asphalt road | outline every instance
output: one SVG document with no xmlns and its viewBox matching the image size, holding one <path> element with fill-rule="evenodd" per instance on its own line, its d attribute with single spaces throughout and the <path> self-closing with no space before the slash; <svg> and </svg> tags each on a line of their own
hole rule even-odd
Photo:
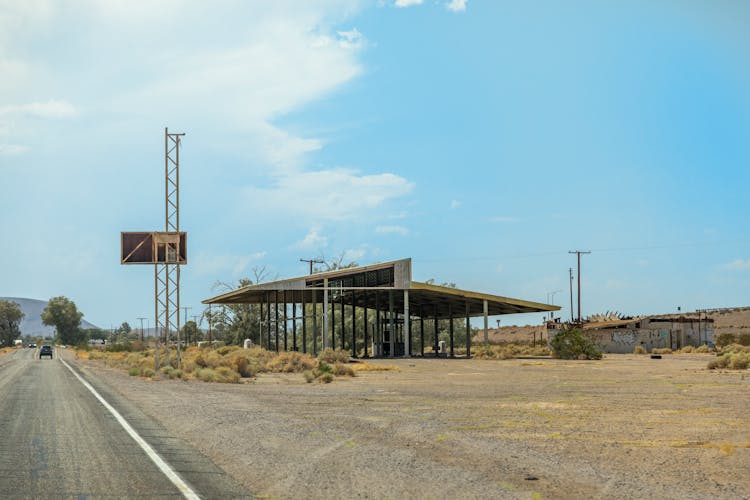
<svg viewBox="0 0 750 500">
<path fill-rule="evenodd" d="M 52 360 L 38 358 L 38 350 L 25 348 L 0 357 L 0 498 L 181 498 L 182 495 L 113 416 L 59 359 L 60 354 L 67 358 L 65 351 L 57 350 Z M 114 391 L 77 366 L 70 359 L 71 364 L 132 426 L 201 498 L 248 498 L 249 494 L 204 456 L 175 436 L 171 435 Z"/>
</svg>

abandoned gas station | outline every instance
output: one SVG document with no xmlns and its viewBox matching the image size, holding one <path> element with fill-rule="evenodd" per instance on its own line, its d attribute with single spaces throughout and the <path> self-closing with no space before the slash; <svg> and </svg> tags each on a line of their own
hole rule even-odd
<svg viewBox="0 0 750 500">
<path fill-rule="evenodd" d="M 352 356 L 379 357 L 444 356 L 455 357 L 459 349 L 462 355 L 471 356 L 471 334 L 465 335 L 465 349 L 454 344 L 454 321 L 465 321 L 466 332 L 471 332 L 470 318 L 484 317 L 485 342 L 487 338 L 489 316 L 510 314 L 557 311 L 557 306 L 412 281 L 411 258 L 377 264 L 317 273 L 301 277 L 251 285 L 204 300 L 203 304 L 254 304 L 259 307 L 261 322 L 260 342 L 269 350 L 287 350 L 317 353 L 320 349 L 338 348 L 351 350 Z M 449 329 L 448 342 L 438 341 L 438 320 L 448 320 Z M 432 324 L 432 332 L 425 332 L 425 320 Z M 344 327 L 348 320 L 350 329 Z"/>
</svg>

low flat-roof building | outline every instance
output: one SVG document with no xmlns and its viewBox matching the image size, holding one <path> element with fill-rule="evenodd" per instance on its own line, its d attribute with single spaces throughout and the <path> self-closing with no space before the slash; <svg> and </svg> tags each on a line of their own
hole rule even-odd
<svg viewBox="0 0 750 500">
<path fill-rule="evenodd" d="M 413 281 L 410 258 L 395 261 L 318 273 L 305 276 L 251 285 L 204 300 L 203 304 L 254 304 L 258 306 L 264 335 L 258 340 L 269 350 L 307 350 L 309 345 L 314 354 L 320 349 L 341 347 L 350 350 L 355 357 L 362 351 L 365 357 L 424 356 L 428 350 L 435 355 L 441 352 L 448 356 L 457 355 L 453 332 L 454 320 L 465 320 L 466 331 L 470 332 L 470 317 L 484 317 L 485 340 L 489 316 L 560 310 L 557 306 Z M 433 321 L 433 332 L 425 332 L 424 320 L 449 320 L 449 345 L 443 346 L 437 339 L 437 321 Z M 466 335 L 465 355 L 471 356 L 470 335 Z M 297 321 L 301 321 L 301 343 L 298 343 Z M 346 318 L 351 326 L 347 335 L 344 326 Z M 289 332 L 287 326 L 291 320 L 293 330 Z M 290 305 L 292 309 L 291 316 L 287 313 Z"/>
</svg>

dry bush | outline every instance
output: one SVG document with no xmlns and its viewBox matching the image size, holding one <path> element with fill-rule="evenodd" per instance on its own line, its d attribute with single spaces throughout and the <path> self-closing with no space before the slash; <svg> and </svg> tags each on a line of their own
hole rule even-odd
<svg viewBox="0 0 750 500">
<path fill-rule="evenodd" d="M 318 354 L 318 359 L 327 363 L 334 363 L 338 362 L 343 363 L 347 363 L 350 358 L 349 352 L 344 350 L 338 349 L 334 350 L 329 348 L 327 348 L 322 351 Z"/>
<path fill-rule="evenodd" d="M 645 348 L 641 345 L 636 345 L 633 352 L 634 354 L 643 355 L 647 354 L 647 352 Z"/>
<path fill-rule="evenodd" d="M 652 354 L 672 354 L 673 352 L 671 348 L 653 348 L 651 351 Z"/>
<path fill-rule="evenodd" d="M 526 344 L 516 343 L 506 343 L 487 346 L 476 347 L 472 353 L 474 359 L 497 359 L 501 360 L 512 359 L 525 356 L 550 356 L 551 352 L 547 346 L 531 346 Z"/>
<path fill-rule="evenodd" d="M 341 363 L 335 363 L 333 367 L 333 374 L 336 376 L 348 376 L 352 377 L 356 376 L 356 372 L 349 366 Z"/>
<path fill-rule="evenodd" d="M 316 378 L 317 381 L 321 383 L 330 383 L 333 381 L 334 377 L 332 373 L 325 372 L 320 375 L 320 376 Z"/>
<path fill-rule="evenodd" d="M 723 354 L 712 360 L 708 364 L 708 369 L 721 369 L 742 370 L 746 370 L 750 365 L 750 352 L 740 351 L 735 352 L 730 352 Z"/>
<path fill-rule="evenodd" d="M 736 353 L 743 352 L 750 353 L 750 346 L 745 346 L 740 344 L 731 344 L 723 347 L 719 352 L 719 354 Z"/>
<path fill-rule="evenodd" d="M 366 362 L 362 361 L 351 365 L 352 369 L 357 372 L 362 371 L 399 371 L 398 367 L 394 365 L 373 364 Z"/>
<path fill-rule="evenodd" d="M 708 345 L 704 344 L 700 346 L 693 349 L 694 354 L 695 353 L 710 353 L 713 351 L 712 350 Z"/>
<path fill-rule="evenodd" d="M 298 352 L 290 351 L 292 352 L 284 352 L 280 353 L 265 365 L 266 371 L 275 372 L 282 372 L 291 373 L 302 372 L 306 370 L 312 370 L 316 365 L 316 360 L 311 356 L 306 354 L 302 354 Z"/>
<path fill-rule="evenodd" d="M 674 353 L 679 354 L 688 354 L 693 352 L 693 346 L 687 345 L 689 346 L 685 346 L 676 351 L 674 351 Z"/>
<path fill-rule="evenodd" d="M 216 349 L 216 352 L 222 356 L 224 356 L 230 353 L 239 349 L 241 349 L 241 347 L 236 345 L 231 345 L 229 346 L 223 346 Z"/>
<path fill-rule="evenodd" d="M 314 381 L 315 379 L 315 377 L 312 371 L 310 370 L 305 370 L 303 373 L 303 375 L 307 383 L 310 383 Z"/>
</svg>

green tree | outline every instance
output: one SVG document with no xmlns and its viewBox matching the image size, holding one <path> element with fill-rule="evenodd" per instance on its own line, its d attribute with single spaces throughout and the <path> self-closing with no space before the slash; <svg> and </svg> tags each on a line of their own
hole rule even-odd
<svg viewBox="0 0 750 500">
<path fill-rule="evenodd" d="M 58 339 L 64 344 L 74 345 L 82 341 L 85 335 L 80 329 L 81 320 L 84 314 L 79 312 L 74 302 L 63 296 L 59 296 L 50 299 L 41 316 L 42 320 L 45 325 L 56 327 Z"/>
<path fill-rule="evenodd" d="M 21 333 L 19 327 L 21 321 L 25 315 L 21 310 L 20 306 L 15 302 L 12 301 L 0 300 L 0 347 L 5 346 L 12 346 L 15 339 L 19 338 Z"/>
<path fill-rule="evenodd" d="M 187 342 L 193 343 L 202 340 L 202 334 L 198 328 L 196 322 L 191 320 L 186 322 L 183 326 L 181 330 L 181 338 Z"/>
<path fill-rule="evenodd" d="M 119 328 L 118 326 L 118 333 L 124 334 L 126 336 L 130 334 L 132 330 L 132 329 L 128 322 L 123 322 Z"/>
<path fill-rule="evenodd" d="M 579 328 L 571 328 L 562 330 L 554 336 L 550 343 L 550 347 L 554 357 L 561 359 L 602 359 L 602 353 L 589 338 L 584 335 Z"/>
</svg>

